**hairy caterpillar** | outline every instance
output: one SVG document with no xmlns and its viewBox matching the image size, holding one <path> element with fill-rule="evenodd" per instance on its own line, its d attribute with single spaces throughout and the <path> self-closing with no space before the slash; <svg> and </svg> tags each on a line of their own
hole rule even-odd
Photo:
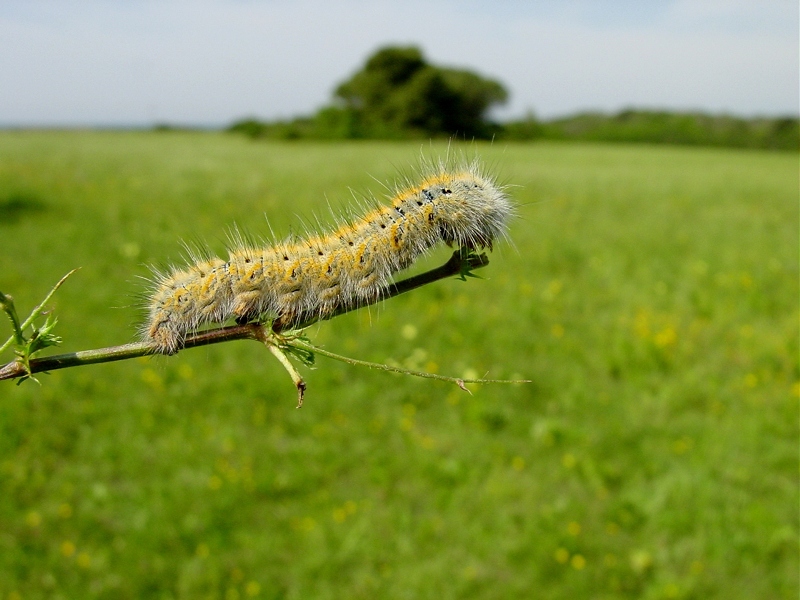
<svg viewBox="0 0 800 600">
<path fill-rule="evenodd" d="M 340 222 L 333 232 L 275 243 L 272 247 L 258 248 L 240 241 L 231 248 L 227 260 L 215 257 L 203 258 L 186 267 L 156 274 L 148 306 L 148 318 L 144 328 L 144 338 L 153 343 L 159 352 L 170 354 L 179 350 L 188 334 L 207 324 L 224 322 L 232 318 L 242 323 L 269 314 L 284 323 L 297 324 L 332 315 L 339 307 L 368 305 L 380 299 L 393 274 L 410 266 L 415 259 L 439 242 L 469 248 L 491 248 L 495 240 L 506 235 L 506 223 L 514 210 L 503 188 L 482 171 L 478 162 L 451 170 L 441 162 L 420 183 L 396 189 L 389 205 L 380 206 L 351 222 Z"/>
</svg>

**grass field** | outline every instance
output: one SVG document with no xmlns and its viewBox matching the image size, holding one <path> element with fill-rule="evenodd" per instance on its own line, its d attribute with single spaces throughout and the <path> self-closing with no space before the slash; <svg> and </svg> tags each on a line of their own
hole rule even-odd
<svg viewBox="0 0 800 600">
<path fill-rule="evenodd" d="M 798 155 L 743 151 L 545 143 L 471 146 L 510 188 L 519 208 L 509 244 L 495 250 L 481 280 L 445 280 L 389 302 L 310 328 L 309 338 L 333 352 L 449 374 L 530 378 L 530 385 L 483 386 L 466 395 L 455 386 L 356 368 L 319 357 L 317 370 L 303 370 L 309 386 L 305 408 L 296 411 L 294 387 L 278 363 L 258 344 L 240 341 L 163 357 L 63 370 L 19 386 L 0 382 L 0 599 L 59 598 L 431 598 L 795 598 L 798 593 Z M 256 143 L 220 134 L 165 133 L 9 132 L 0 133 L 0 290 L 13 295 L 20 311 L 29 310 L 70 268 L 83 267 L 60 289 L 53 303 L 65 352 L 133 341 L 141 315 L 135 308 L 146 266 L 180 259 L 179 240 L 201 240 L 221 254 L 229 225 L 267 234 L 266 213 L 275 232 L 288 233 L 305 219 L 351 203 L 350 191 L 384 193 L 380 185 L 418 161 L 419 143 Z M 449 256 L 443 249 L 421 265 L 430 268 Z"/>
</svg>

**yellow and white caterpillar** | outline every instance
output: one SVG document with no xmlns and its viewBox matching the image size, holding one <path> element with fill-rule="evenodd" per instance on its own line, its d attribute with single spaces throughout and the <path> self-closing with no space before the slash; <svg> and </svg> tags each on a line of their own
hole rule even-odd
<svg viewBox="0 0 800 600">
<path fill-rule="evenodd" d="M 368 305 L 379 300 L 390 283 L 393 274 L 410 266 L 415 259 L 439 242 L 469 248 L 491 248 L 496 239 L 504 236 L 513 207 L 503 189 L 474 162 L 459 169 L 450 169 L 443 162 L 431 169 L 421 182 L 396 190 L 389 205 L 376 208 L 350 223 L 340 222 L 335 230 L 329 233 L 275 243 L 272 247 L 258 248 L 240 241 L 230 250 L 227 261 L 217 257 L 203 258 L 186 267 L 156 274 L 148 304 L 148 319 L 143 329 L 145 339 L 154 344 L 160 353 L 172 354 L 180 350 L 188 334 L 207 324 L 224 322 L 233 318 L 242 323 L 268 314 L 287 324 L 297 324 L 332 315 L 338 308 Z"/>
</svg>

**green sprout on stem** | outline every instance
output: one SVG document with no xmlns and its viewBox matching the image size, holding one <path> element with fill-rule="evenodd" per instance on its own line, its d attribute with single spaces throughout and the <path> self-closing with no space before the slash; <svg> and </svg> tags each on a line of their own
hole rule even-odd
<svg viewBox="0 0 800 600">
<path fill-rule="evenodd" d="M 31 360 L 43 349 L 61 344 L 62 338 L 53 334 L 57 319 L 45 307 L 55 293 L 61 286 L 77 269 L 73 269 L 63 277 L 50 291 L 42 302 L 34 308 L 24 322 L 20 323 L 12 297 L 0 291 L 0 306 L 9 318 L 12 325 L 13 334 L 0 348 L 0 354 L 9 347 L 13 345 L 17 363 L 21 366 L 25 373 L 18 378 L 17 385 L 28 379 L 40 383 L 33 373 L 31 366 Z M 45 316 L 45 323 L 40 327 L 36 327 L 34 323 L 40 316 Z M 29 327 L 31 331 L 27 338 L 25 332 Z"/>
</svg>

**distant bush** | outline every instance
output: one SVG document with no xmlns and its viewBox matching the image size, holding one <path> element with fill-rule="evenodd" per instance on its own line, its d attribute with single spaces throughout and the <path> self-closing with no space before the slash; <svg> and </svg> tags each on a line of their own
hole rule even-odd
<svg viewBox="0 0 800 600">
<path fill-rule="evenodd" d="M 522 141 L 529 141 L 539 139 L 545 137 L 545 124 L 536 119 L 535 115 L 530 112 L 524 120 L 507 123 L 501 126 L 498 137 L 505 140 Z"/>
<path fill-rule="evenodd" d="M 584 113 L 545 122 L 538 122 L 531 115 L 525 120 L 504 124 L 498 138 L 512 140 L 552 139 L 694 145 L 791 150 L 800 150 L 800 120 L 792 117 L 769 119 L 765 118 L 745 119 L 724 115 L 717 116 L 700 113 L 677 113 L 662 111 L 648 111 L 626 110 L 613 116 L 600 113 Z"/>
<path fill-rule="evenodd" d="M 284 121 L 262 122 L 252 117 L 236 122 L 227 129 L 253 138 L 282 139 L 404 139 L 443 137 L 529 141 L 542 139 L 716 146 L 799 151 L 800 147 L 800 121 L 796 117 L 744 119 L 731 116 L 628 109 L 614 115 L 590 112 L 542 122 L 531 113 L 521 120 L 500 124 L 491 122 L 486 115 L 490 108 L 507 100 L 508 94 L 502 84 L 469 71 L 440 67 L 429 64 L 419 49 L 414 47 L 386 47 L 373 54 L 361 70 L 335 88 L 333 103 L 314 114 Z"/>
<path fill-rule="evenodd" d="M 637 111 L 628 110 L 615 115 L 596 113 L 585 113 L 549 121 L 541 121 L 531 114 L 524 119 L 503 124 L 484 124 L 483 136 L 507 141 L 562 140 L 713 146 L 793 151 L 800 151 L 800 119 L 793 117 L 744 119 L 728 116 L 717 116 L 698 113 L 680 113 Z M 399 127 L 381 122 L 369 122 L 360 112 L 349 107 L 330 106 L 320 110 L 315 116 L 270 123 L 247 119 L 234 123 L 228 130 L 256 138 L 279 139 L 407 139 L 432 137 L 425 130 Z"/>
<path fill-rule="evenodd" d="M 376 139 L 402 139 L 420 137 L 456 136 L 470 139 L 492 137 L 500 129 L 485 118 L 490 106 L 507 101 L 507 92 L 499 82 L 484 78 L 470 71 L 438 67 L 428 63 L 419 49 L 412 47 L 388 47 L 379 50 L 368 59 L 364 67 L 336 88 L 332 105 L 323 108 L 312 117 L 302 117 L 294 120 L 274 123 L 263 123 L 253 119 L 247 119 L 233 124 L 229 129 L 255 138 Z"/>
<path fill-rule="evenodd" d="M 265 137 L 265 132 L 270 126 L 269 124 L 259 121 L 254 118 L 249 118 L 236 122 L 228 127 L 227 131 L 234 133 L 240 133 L 252 138 Z"/>
<path fill-rule="evenodd" d="M 485 116 L 489 106 L 507 101 L 507 92 L 500 83 L 482 77 L 472 72 L 439 67 L 428 64 L 419 49 L 412 47 L 389 47 L 377 51 L 352 78 L 338 86 L 335 92 L 337 101 L 359 126 L 354 137 L 412 136 L 422 134 L 426 136 L 455 135 L 471 138 L 490 137 L 493 131 Z"/>
</svg>

